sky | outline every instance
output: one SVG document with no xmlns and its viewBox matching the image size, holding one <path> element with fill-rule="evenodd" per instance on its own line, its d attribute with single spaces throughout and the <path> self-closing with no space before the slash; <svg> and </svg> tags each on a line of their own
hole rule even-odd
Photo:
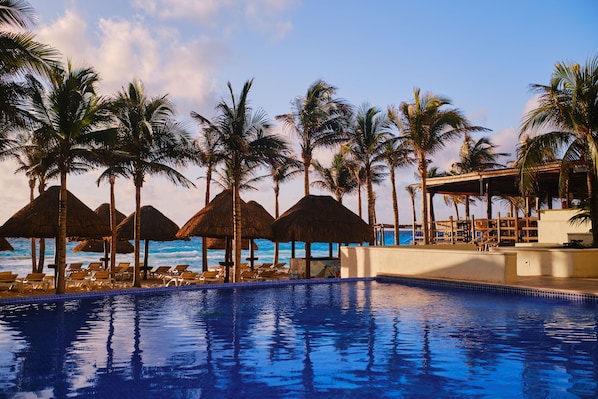
<svg viewBox="0 0 598 399">
<path fill-rule="evenodd" d="M 474 124 L 489 128 L 490 132 L 474 134 L 474 140 L 487 135 L 500 151 L 510 153 L 503 161 L 513 160 L 522 117 L 536 102 L 529 84 L 548 84 L 556 63 L 562 61 L 583 63 L 598 53 L 598 0 L 477 1 L 426 1 L 380 0 L 371 2 L 348 0 L 308 1 L 292 0 L 34 0 L 30 3 L 37 13 L 37 23 L 32 29 L 38 41 L 54 46 L 76 66 L 92 66 L 101 74 L 100 93 L 112 96 L 135 78 L 142 79 L 149 96 L 168 95 L 175 104 L 178 118 L 195 138 L 200 131 L 189 115 L 191 110 L 210 118 L 218 101 L 229 98 L 226 83 L 230 82 L 236 95 L 247 80 L 255 79 L 249 95 L 251 107 L 264 110 L 271 118 L 291 111 L 290 104 L 295 97 L 304 96 L 310 84 L 321 78 L 337 88 L 337 96 L 356 106 L 367 103 L 383 109 L 412 101 L 414 88 L 446 97 Z M 148 177 L 142 189 L 142 205 L 152 205 L 181 226 L 205 204 L 205 169 L 193 165 L 180 171 L 196 185 L 196 189 L 179 187 L 160 177 Z M 25 174 L 15 174 L 16 164 L 8 160 L 0 163 L 0 224 L 28 203 L 29 189 Z M 109 185 L 95 183 L 100 170 L 68 176 L 68 189 L 92 209 L 109 200 Z M 411 204 L 404 187 L 416 181 L 414 166 L 397 170 L 400 223 L 411 223 Z M 392 223 L 392 206 L 389 180 L 375 188 L 377 222 Z M 257 190 L 242 192 L 243 200 L 256 200 L 274 215 L 273 183 L 267 178 L 256 184 Z M 134 211 L 135 197 L 132 180 L 117 179 L 116 208 L 127 215 Z M 302 176 L 281 186 L 280 207 L 282 213 L 303 197 Z M 460 142 L 454 142 L 432 156 L 433 166 L 446 171 L 457 160 Z M 437 218 L 446 218 L 454 212 L 438 198 L 435 202 Z M 319 150 L 315 157 L 326 166 L 332 157 L 332 150 Z M 357 195 L 344 197 L 343 204 L 357 213 Z M 274 129 L 292 143 L 294 138 L 275 124 Z M 479 206 L 474 215 L 482 218 L 486 212 Z M 328 194 L 315 188 L 311 194 Z M 367 218 L 364 192 L 363 216 Z M 222 189 L 213 186 L 213 196 Z"/>
</svg>

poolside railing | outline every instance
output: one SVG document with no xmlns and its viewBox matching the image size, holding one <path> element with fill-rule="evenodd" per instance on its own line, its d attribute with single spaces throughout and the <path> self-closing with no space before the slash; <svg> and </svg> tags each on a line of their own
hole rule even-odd
<svg viewBox="0 0 598 399">
<path fill-rule="evenodd" d="M 447 220 L 437 220 L 431 223 L 430 233 L 432 238 L 431 243 L 436 244 L 476 243 L 481 246 L 508 246 L 517 243 L 527 243 L 538 242 L 538 217 L 501 217 L 500 213 L 496 219 L 477 219 L 473 217 L 469 219 L 455 219 L 451 217 Z M 419 244 L 423 243 L 423 230 L 421 224 L 416 224 L 414 231 L 414 243 Z"/>
</svg>

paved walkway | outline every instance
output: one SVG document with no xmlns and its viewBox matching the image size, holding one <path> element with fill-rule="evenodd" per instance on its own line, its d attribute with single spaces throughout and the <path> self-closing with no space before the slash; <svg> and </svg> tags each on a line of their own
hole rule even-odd
<svg viewBox="0 0 598 399">
<path fill-rule="evenodd" d="M 598 278 L 567 278 L 547 277 L 525 276 L 517 276 L 517 283 L 505 284 L 505 285 L 523 288 L 530 288 L 552 290 L 564 292 L 580 293 L 585 294 L 590 294 L 598 296 Z"/>
</svg>

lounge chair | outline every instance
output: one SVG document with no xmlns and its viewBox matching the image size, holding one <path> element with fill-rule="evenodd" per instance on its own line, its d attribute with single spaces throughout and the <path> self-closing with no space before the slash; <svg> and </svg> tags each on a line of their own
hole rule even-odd
<svg viewBox="0 0 598 399">
<path fill-rule="evenodd" d="M 250 270 L 242 270 L 240 276 L 240 280 L 243 281 L 258 281 L 262 280 L 257 274 L 257 273 Z"/>
<path fill-rule="evenodd" d="M 277 275 L 279 270 L 275 269 L 265 269 L 267 270 L 262 270 L 258 275 L 260 279 L 267 280 L 276 280 L 278 279 Z"/>
<path fill-rule="evenodd" d="M 83 269 L 83 263 L 81 262 L 78 262 L 74 263 L 70 263 L 67 268 L 66 271 L 67 278 L 71 273 L 77 272 L 81 272 Z"/>
<path fill-rule="evenodd" d="M 110 275 L 110 272 L 108 271 L 98 271 L 91 277 L 91 281 L 92 285 L 102 286 L 105 284 L 110 284 L 113 288 L 115 281 Z"/>
<path fill-rule="evenodd" d="M 48 289 L 48 280 L 45 279 L 46 275 L 45 273 L 28 273 L 25 278 L 16 280 L 20 291 L 24 291 L 26 287 L 30 287 L 32 289 Z"/>
<path fill-rule="evenodd" d="M 132 273 L 131 271 L 132 267 L 130 266 L 130 262 L 121 262 L 116 266 L 115 271 L 115 275 L 116 279 L 119 279 L 123 281 L 127 279 L 132 278 Z"/>
<path fill-rule="evenodd" d="M 103 264 L 100 262 L 90 262 L 87 268 L 88 273 L 89 272 L 93 272 L 102 271 L 104 270 Z"/>
<path fill-rule="evenodd" d="M 199 280 L 201 280 L 203 284 L 216 283 L 222 283 L 223 279 L 220 275 L 219 271 L 217 270 L 209 270 L 204 272 L 199 276 Z"/>
<path fill-rule="evenodd" d="M 175 275 L 180 275 L 184 272 L 186 272 L 189 266 L 188 264 L 182 264 L 175 266 L 176 267 L 172 270 L 172 274 Z"/>
<path fill-rule="evenodd" d="M 5 272 L 0 272 L 0 288 L 6 288 L 10 291 L 11 290 L 15 287 L 17 283 L 17 279 L 18 275 L 13 273 L 10 271 L 3 271 Z"/>
<path fill-rule="evenodd" d="M 74 272 L 70 274 L 67 278 L 66 282 L 68 287 L 85 288 L 89 289 L 90 277 L 87 271 L 82 271 L 78 272 Z"/>
<path fill-rule="evenodd" d="M 160 266 L 155 269 L 156 270 L 150 271 L 150 274 L 152 278 L 163 279 L 165 276 L 170 275 L 171 266 Z"/>
<path fill-rule="evenodd" d="M 177 286 L 197 284 L 201 283 L 198 273 L 190 271 L 183 271 L 180 275 L 176 276 L 171 276 L 167 282 L 165 278 L 165 286 L 170 286 L 174 285 Z"/>
</svg>

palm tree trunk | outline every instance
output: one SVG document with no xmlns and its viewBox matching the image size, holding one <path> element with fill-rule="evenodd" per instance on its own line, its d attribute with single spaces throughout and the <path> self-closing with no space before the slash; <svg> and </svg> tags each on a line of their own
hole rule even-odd
<svg viewBox="0 0 598 399">
<path fill-rule="evenodd" d="M 435 217 L 435 213 L 433 201 L 434 193 L 430 193 L 429 204 L 428 206 L 430 215 L 429 223 L 430 223 L 429 233 L 430 237 L 429 239 L 429 243 L 435 243 L 436 241 L 436 234 Z"/>
<path fill-rule="evenodd" d="M 206 185 L 205 206 L 209 205 L 210 197 L 211 176 L 212 174 L 212 166 L 213 165 L 209 164 L 206 173 Z M 208 270 L 207 242 L 206 238 L 202 236 L 202 271 L 204 272 Z"/>
<path fill-rule="evenodd" d="M 109 176 L 110 194 L 110 225 L 111 231 L 110 254 L 110 265 L 111 277 L 115 279 L 116 251 L 117 242 L 116 229 L 116 217 L 115 194 L 115 176 Z"/>
<path fill-rule="evenodd" d="M 39 242 L 39 253 L 37 271 L 39 273 L 43 272 L 43 268 L 45 261 L 45 239 L 40 237 Z M 40 195 L 44 192 L 45 192 L 45 180 L 41 179 L 40 179 L 38 187 L 38 191 Z"/>
<path fill-rule="evenodd" d="M 66 244 L 67 224 L 66 226 L 67 218 L 67 175 L 65 171 L 60 171 L 60 189 L 59 202 L 58 225 L 58 235 L 56 239 L 57 270 L 56 294 L 64 294 L 66 291 Z"/>
<path fill-rule="evenodd" d="M 366 185 L 368 205 L 368 223 L 372 228 L 376 225 L 375 204 L 375 199 L 373 190 L 373 186 L 371 178 L 371 170 L 368 168 L 366 168 L 365 173 Z M 374 243 L 376 238 L 374 232 Z"/>
<path fill-rule="evenodd" d="M 357 184 L 358 203 L 358 215 L 361 219 L 362 217 L 362 206 L 361 187 L 361 182 L 358 177 Z"/>
<path fill-rule="evenodd" d="M 459 220 L 459 216 L 458 203 L 455 198 L 453 201 L 453 205 L 455 210 L 456 216 L 456 220 Z"/>
<path fill-rule="evenodd" d="M 415 242 L 415 228 L 417 220 L 416 219 L 415 199 L 415 197 L 414 195 L 410 195 L 412 208 L 412 240 L 414 244 Z"/>
<path fill-rule="evenodd" d="M 303 166 L 304 168 L 304 192 L 306 196 L 310 194 L 309 177 L 309 168 L 311 164 L 312 158 L 311 160 L 311 156 L 304 156 Z"/>
<path fill-rule="evenodd" d="M 394 222 L 394 231 L 395 245 L 400 245 L 399 228 L 399 213 L 397 195 L 396 189 L 395 174 L 395 169 L 391 166 L 390 171 L 391 188 L 392 194 L 392 198 Z"/>
<path fill-rule="evenodd" d="M 430 244 L 429 243 L 428 212 L 427 191 L 427 163 L 425 159 L 425 154 L 420 154 L 418 162 L 418 170 L 420 177 L 422 197 L 422 218 L 423 240 L 424 245 Z"/>
<path fill-rule="evenodd" d="M 277 182 L 276 181 L 274 189 L 275 197 L 275 219 L 278 219 L 279 215 L 279 183 Z M 277 264 L 279 259 L 279 242 L 275 242 L 274 245 L 274 264 Z"/>
<path fill-rule="evenodd" d="M 31 246 L 32 268 L 32 272 L 36 272 L 37 268 L 36 246 L 36 238 L 31 238 Z M 30 194 L 30 201 L 31 203 L 35 199 L 34 194 L 35 196 L 34 191 L 36 182 L 35 178 L 30 178 L 29 180 Z"/>
<path fill-rule="evenodd" d="M 589 166 L 587 174 L 587 183 L 589 200 L 590 212 L 591 228 L 593 241 L 592 246 L 594 247 L 598 247 L 598 182 L 598 178 L 595 171 L 595 168 Z"/>
<path fill-rule="evenodd" d="M 468 220 L 470 219 L 470 197 L 471 196 L 467 195 L 465 197 L 465 219 Z"/>
<path fill-rule="evenodd" d="M 141 219 L 140 215 L 141 201 L 141 184 L 136 180 L 135 188 L 136 202 L 134 226 L 134 266 L 133 287 L 141 288 L 140 271 L 140 231 Z"/>
<path fill-rule="evenodd" d="M 241 236 L 242 232 L 241 209 L 240 186 L 240 171 L 236 171 L 234 179 L 233 200 L 233 225 L 234 229 L 233 242 L 234 264 L 234 282 L 240 282 L 240 277 L 241 251 L 242 247 Z"/>
</svg>

